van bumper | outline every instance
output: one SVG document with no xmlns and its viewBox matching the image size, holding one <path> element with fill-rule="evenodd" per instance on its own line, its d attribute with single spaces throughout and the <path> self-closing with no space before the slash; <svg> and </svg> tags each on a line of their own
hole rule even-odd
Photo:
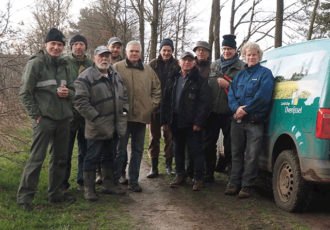
<svg viewBox="0 0 330 230">
<path fill-rule="evenodd" d="M 307 181 L 324 184 L 329 183 L 330 185 L 330 162 L 327 160 L 321 160 L 304 158 L 300 158 L 301 172 L 302 177 Z"/>
</svg>

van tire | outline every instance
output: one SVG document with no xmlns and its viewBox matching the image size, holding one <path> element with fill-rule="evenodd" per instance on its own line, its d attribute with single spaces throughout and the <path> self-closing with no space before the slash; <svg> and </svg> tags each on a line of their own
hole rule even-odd
<svg viewBox="0 0 330 230">
<path fill-rule="evenodd" d="M 296 150 L 283 150 L 280 154 L 276 160 L 273 172 L 273 192 L 275 201 L 278 207 L 286 211 L 291 212 L 302 212 L 308 207 L 313 189 L 313 186 L 302 178 L 300 168 L 299 161 Z"/>
</svg>

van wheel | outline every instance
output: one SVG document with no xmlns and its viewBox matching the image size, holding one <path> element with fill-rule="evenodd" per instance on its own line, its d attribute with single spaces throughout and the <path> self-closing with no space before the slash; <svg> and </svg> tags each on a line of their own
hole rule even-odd
<svg viewBox="0 0 330 230">
<path fill-rule="evenodd" d="M 292 212 L 296 212 L 303 211 L 307 208 L 310 201 L 313 186 L 302 178 L 300 170 L 299 161 L 296 150 L 284 150 L 278 157 L 276 160 L 273 172 L 273 192 L 276 204 L 282 209 L 286 211 Z"/>
</svg>

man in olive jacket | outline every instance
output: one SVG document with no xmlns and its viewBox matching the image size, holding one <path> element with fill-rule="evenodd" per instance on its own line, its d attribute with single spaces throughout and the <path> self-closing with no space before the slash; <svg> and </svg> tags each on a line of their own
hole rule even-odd
<svg viewBox="0 0 330 230">
<path fill-rule="evenodd" d="M 160 82 L 156 74 L 150 66 L 142 63 L 141 58 L 141 46 L 139 42 L 135 41 L 131 41 L 126 45 L 127 58 L 124 60 L 115 64 L 114 68 L 121 76 L 127 89 L 130 111 L 129 109 L 128 118 L 127 131 L 125 136 L 120 139 L 117 152 L 116 161 L 116 166 L 121 166 L 125 156 L 129 137 L 131 134 L 131 154 L 129 168 L 129 178 L 128 185 L 129 189 L 135 192 L 141 192 L 142 190 L 138 183 L 140 167 L 144 146 L 146 124 L 149 124 L 151 119 L 151 114 L 158 109 L 161 99 L 161 91 Z M 120 175 L 120 169 L 117 169 L 117 175 Z"/>
<path fill-rule="evenodd" d="M 160 45 L 160 53 L 158 57 L 152 60 L 149 64 L 151 68 L 155 71 L 161 83 L 161 89 L 163 93 L 166 83 L 167 79 L 173 70 L 179 68 L 178 60 L 173 57 L 172 54 L 174 50 L 173 41 L 167 38 L 168 39 L 164 39 Z M 158 161 L 160 150 L 161 127 L 160 124 L 160 113 L 161 112 L 157 111 L 151 115 L 151 122 L 148 126 L 150 140 L 149 144 L 148 153 L 152 166 L 150 172 L 147 176 L 149 178 L 153 178 L 158 176 Z M 165 144 L 164 151 L 164 155 L 166 159 L 165 163 L 166 165 L 166 173 L 169 175 L 174 174 L 172 171 L 173 147 L 172 142 L 172 135 L 170 130 L 163 131 L 164 140 Z"/>
<path fill-rule="evenodd" d="M 214 174 L 216 162 L 216 145 L 221 128 L 224 138 L 223 143 L 224 147 L 225 159 L 219 157 L 217 168 L 217 170 L 222 170 L 227 166 L 230 173 L 231 168 L 231 139 L 230 137 L 231 121 L 232 112 L 228 105 L 228 98 L 227 96 L 229 87 L 236 74 L 244 69 L 245 63 L 239 59 L 236 48 L 235 35 L 224 35 L 222 45 L 222 57 L 211 64 L 211 72 L 209 78 L 209 85 L 211 89 L 212 98 L 211 99 L 211 112 L 208 118 L 205 130 L 205 141 L 204 150 L 205 158 L 206 174 L 204 178 L 204 182 L 214 182 Z"/>
<path fill-rule="evenodd" d="M 95 49 L 93 59 L 95 64 L 83 72 L 75 81 L 76 95 L 74 102 L 76 110 L 86 119 L 85 132 L 85 136 L 87 140 L 87 152 L 84 161 L 83 171 L 84 179 L 84 196 L 86 200 L 93 201 L 98 199 L 95 193 L 95 174 L 98 163 L 101 162 L 102 181 L 102 189 L 101 193 L 110 194 L 117 194 L 122 195 L 126 192 L 116 189 L 114 177 L 114 159 L 118 138 L 122 137 L 126 134 L 127 120 L 127 114 L 129 109 L 126 90 L 121 77 L 112 67 L 110 60 L 110 52 L 108 48 L 104 46 L 100 46 Z"/>
<path fill-rule="evenodd" d="M 73 119 L 70 123 L 70 134 L 68 152 L 67 168 L 64 180 L 62 184 L 62 189 L 65 193 L 70 186 L 69 180 L 71 172 L 71 162 L 74 144 L 77 136 L 78 148 L 78 165 L 77 182 L 79 186 L 78 189 L 83 191 L 83 176 L 82 167 L 83 169 L 84 156 L 86 155 L 87 145 L 87 140 L 85 139 L 84 132 L 85 120 L 73 107 Z M 63 58 L 65 60 L 68 62 L 68 67 L 70 71 L 70 76 L 74 82 L 78 76 L 86 69 L 93 65 L 93 60 L 86 57 L 85 52 L 87 49 L 87 41 L 85 37 L 79 34 L 74 34 L 70 40 L 70 47 L 73 53 Z"/>
<path fill-rule="evenodd" d="M 67 202 L 71 203 L 75 201 L 75 197 L 69 197 L 64 195 L 61 189 L 61 184 L 64 178 L 66 167 L 68 144 L 70 127 L 69 123 L 72 118 L 71 104 L 74 97 L 74 88 L 67 64 L 60 56 L 65 44 L 65 36 L 58 30 L 54 28 L 48 32 L 45 41 L 45 50 L 38 53 L 30 58 L 23 71 L 21 89 L 19 93 L 19 97 L 28 114 L 33 120 L 33 141 L 30 152 L 30 157 L 25 167 L 18 190 L 17 199 L 18 205 L 27 211 L 33 211 L 31 204 L 36 192 L 40 173 L 47 151 L 49 143 L 50 145 L 49 183 L 48 192 L 49 202 L 54 203 L 63 202 Z"/>
</svg>

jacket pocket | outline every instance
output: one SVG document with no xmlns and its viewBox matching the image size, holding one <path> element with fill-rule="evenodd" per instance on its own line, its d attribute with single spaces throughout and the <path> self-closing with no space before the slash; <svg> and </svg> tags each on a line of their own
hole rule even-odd
<svg viewBox="0 0 330 230">
<path fill-rule="evenodd" d="M 246 92 L 246 96 L 254 96 L 255 94 L 258 90 L 258 82 L 256 81 L 251 81 L 253 82 L 249 82 L 249 84 L 247 86 Z"/>
</svg>

